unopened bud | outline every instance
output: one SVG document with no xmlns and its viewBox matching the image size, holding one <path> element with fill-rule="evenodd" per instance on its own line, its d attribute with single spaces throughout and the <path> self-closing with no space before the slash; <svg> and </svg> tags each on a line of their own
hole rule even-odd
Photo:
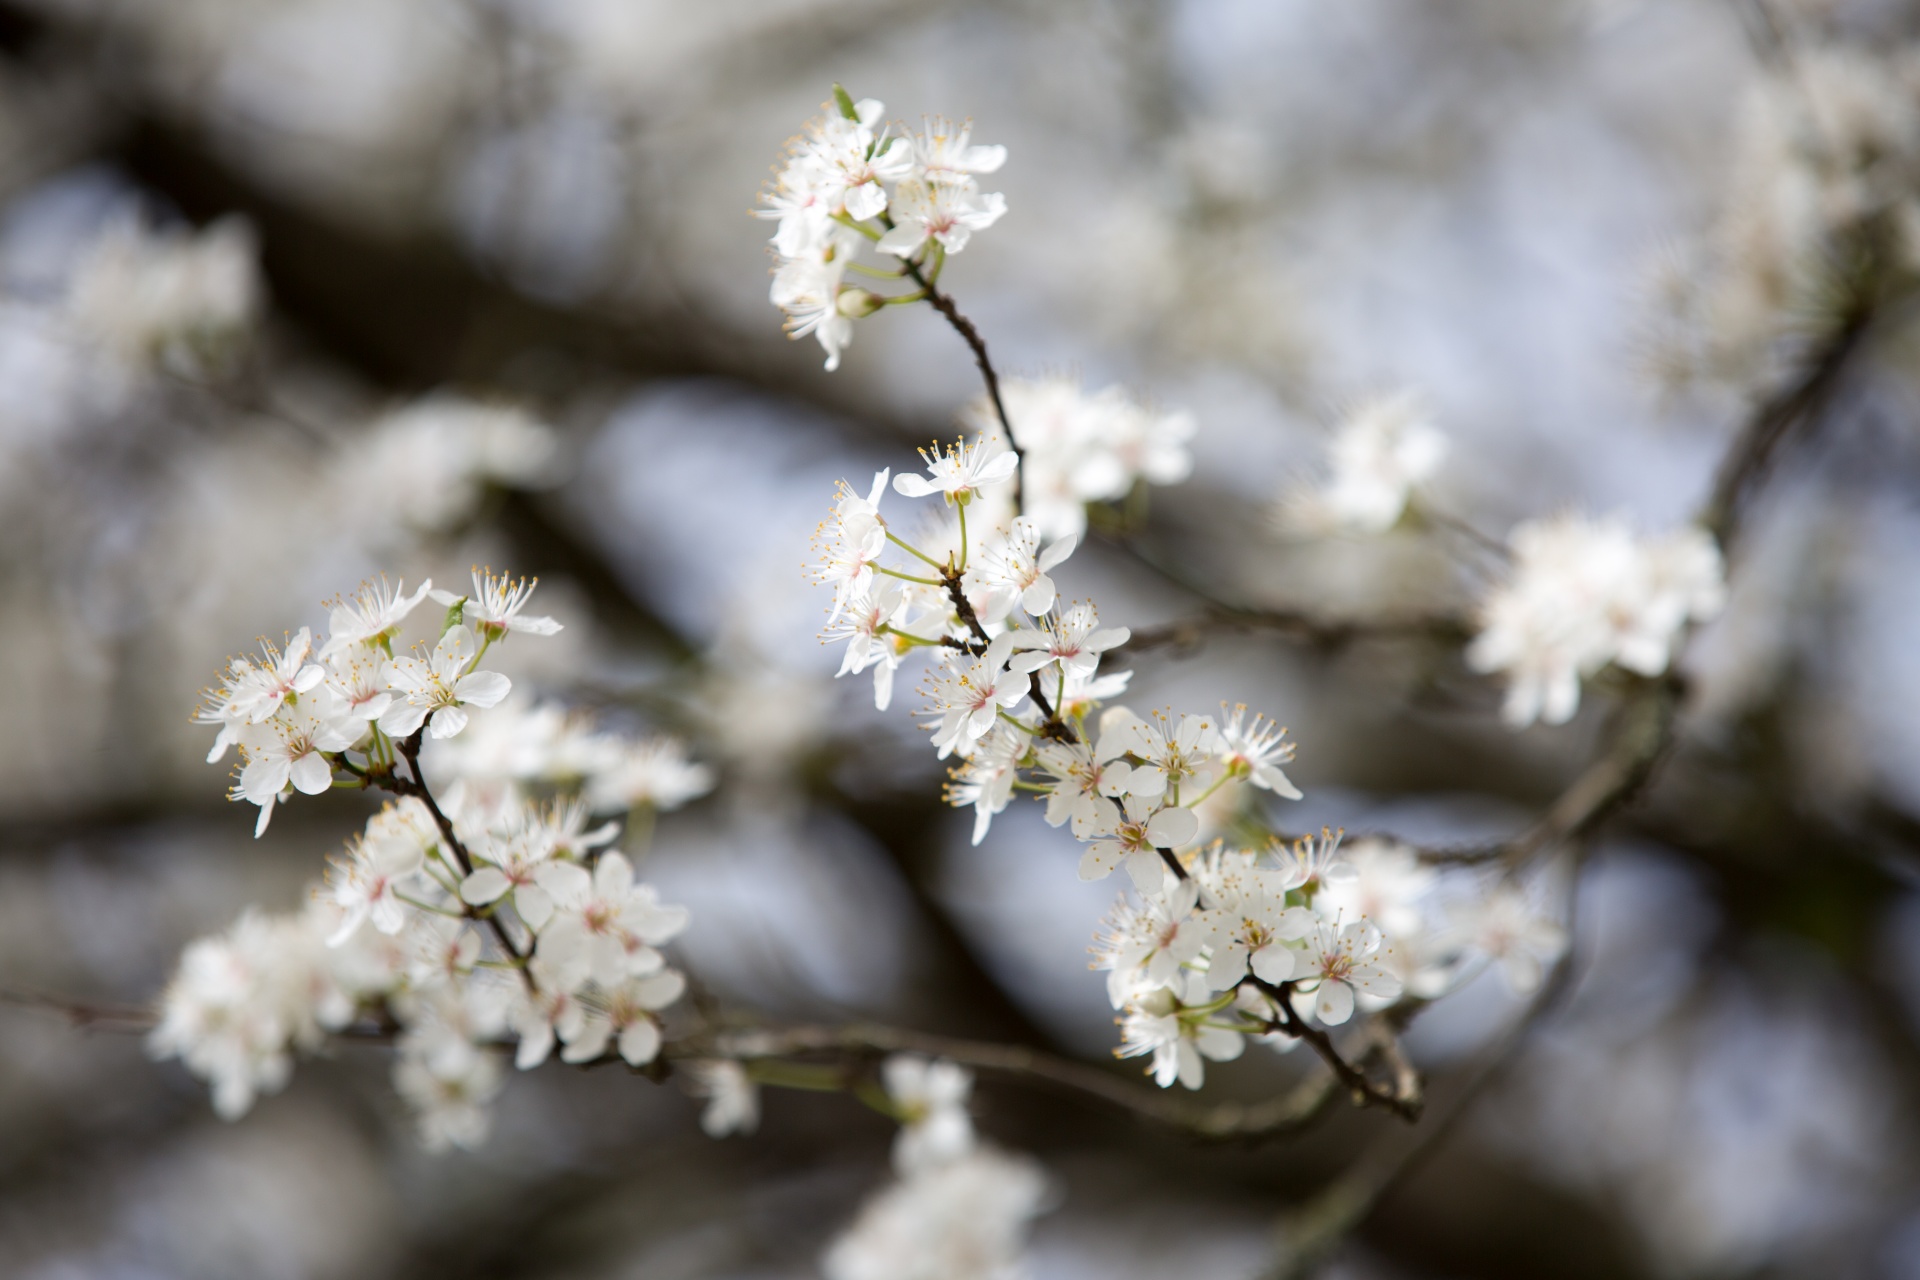
<svg viewBox="0 0 1920 1280">
<path fill-rule="evenodd" d="M 872 315 L 887 304 L 884 298 L 868 290 L 857 287 L 850 287 L 842 290 L 837 297 L 837 308 L 842 315 L 856 319 Z"/>
</svg>

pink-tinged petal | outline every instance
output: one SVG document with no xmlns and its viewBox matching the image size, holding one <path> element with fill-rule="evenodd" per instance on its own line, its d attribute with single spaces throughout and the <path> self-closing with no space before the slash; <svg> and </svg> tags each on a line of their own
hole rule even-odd
<svg viewBox="0 0 1920 1280">
<path fill-rule="evenodd" d="M 630 1026 L 621 1032 L 618 1043 L 621 1057 L 633 1066 L 640 1066 L 650 1062 L 658 1055 L 662 1040 L 659 1028 L 648 1018 Z"/>
<path fill-rule="evenodd" d="M 1332 1026 L 1344 1024 L 1352 1015 L 1354 1004 L 1352 990 L 1343 982 L 1323 980 L 1315 996 L 1314 1012 L 1323 1025 Z"/>
<path fill-rule="evenodd" d="M 320 752 L 307 752 L 292 762 L 288 771 L 288 777 L 294 787 L 303 794 L 312 795 L 319 794 L 329 789 L 332 781 L 332 769 L 326 758 Z"/>
<path fill-rule="evenodd" d="M 912 498 L 927 496 L 940 491 L 928 478 L 912 473 L 903 473 L 893 479 L 893 487 L 896 492 L 905 497 Z"/>
<path fill-rule="evenodd" d="M 1158 811 L 1147 823 L 1147 836 L 1159 847 L 1177 849 L 1193 841 L 1198 836 L 1199 828 L 1198 818 L 1189 810 L 1175 806 Z"/>
<path fill-rule="evenodd" d="M 482 708 L 493 708 L 506 697 L 511 689 L 511 681 L 503 674 L 492 671 L 478 671 L 462 677 L 454 686 L 454 694 L 460 701 Z"/>
<path fill-rule="evenodd" d="M 1276 944 L 1269 944 L 1254 951 L 1250 958 L 1250 965 L 1255 975 L 1263 981 L 1274 984 L 1282 983 L 1294 978 L 1296 969 L 1296 953 L 1290 949 Z"/>
<path fill-rule="evenodd" d="M 469 715 L 463 708 L 456 706 L 444 706 L 434 712 L 429 723 L 429 736 L 435 739 L 443 739 L 457 736 L 468 725 Z"/>
<path fill-rule="evenodd" d="M 512 882 L 498 869 L 489 865 L 478 868 L 461 883 L 460 898 L 468 904 L 478 906 L 496 901 L 507 893 L 512 887 Z"/>
</svg>

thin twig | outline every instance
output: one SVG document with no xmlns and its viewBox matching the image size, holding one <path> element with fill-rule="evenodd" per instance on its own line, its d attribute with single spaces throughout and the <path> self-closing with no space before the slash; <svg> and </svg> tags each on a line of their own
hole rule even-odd
<svg viewBox="0 0 1920 1280">
<path fill-rule="evenodd" d="M 1017 513 L 1023 509 L 1023 478 L 1025 454 L 1015 435 L 1002 398 L 999 379 L 983 337 L 969 319 L 959 311 L 951 296 L 941 291 L 927 279 L 918 263 L 908 262 L 906 266 L 908 275 L 925 291 L 926 299 L 949 323 L 968 345 L 984 380 L 988 396 L 1009 446 L 1019 462 L 1013 477 L 1013 509 Z"/>
</svg>

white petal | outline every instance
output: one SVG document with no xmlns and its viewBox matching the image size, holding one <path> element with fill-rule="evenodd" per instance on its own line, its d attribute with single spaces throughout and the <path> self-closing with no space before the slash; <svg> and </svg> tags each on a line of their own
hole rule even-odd
<svg viewBox="0 0 1920 1280">
<path fill-rule="evenodd" d="M 460 893 L 461 900 L 469 904 L 479 906 L 499 900 L 512 886 L 511 881 L 496 867 L 484 866 L 478 868 L 462 882 Z"/>
<path fill-rule="evenodd" d="M 1178 849 L 1195 839 L 1199 830 L 1198 818 L 1189 810 L 1175 806 L 1158 811 L 1147 824 L 1147 835 L 1159 847 Z"/>
<path fill-rule="evenodd" d="M 454 694 L 460 701 L 483 708 L 494 707 L 507 696 L 511 689 L 511 681 L 503 674 L 492 671 L 478 671 L 463 677 L 454 685 Z"/>
<path fill-rule="evenodd" d="M 1051 609 L 1056 595 L 1055 583 L 1043 573 L 1033 584 L 1025 589 L 1021 596 L 1021 603 L 1026 612 L 1036 616 L 1044 614 Z"/>
<path fill-rule="evenodd" d="M 321 753 L 315 751 L 304 754 L 292 762 L 289 771 L 289 779 L 295 788 L 304 794 L 312 795 L 324 792 L 330 788 L 332 779 L 331 766 Z"/>
<path fill-rule="evenodd" d="M 463 708 L 456 706 L 443 706 L 433 713 L 429 726 L 429 736 L 435 739 L 442 739 L 457 736 L 467 725 L 469 718 L 468 714 Z"/>
<path fill-rule="evenodd" d="M 631 1065 L 639 1066 L 651 1062 L 657 1055 L 661 1046 L 661 1035 L 658 1027 L 649 1019 L 644 1019 L 622 1030 L 618 1040 L 620 1055 Z"/>
<path fill-rule="evenodd" d="M 1296 953 L 1290 949 L 1277 944 L 1268 944 L 1255 951 L 1250 958 L 1251 967 L 1255 975 L 1265 982 L 1277 984 L 1290 980 L 1294 975 L 1296 964 Z"/>
<path fill-rule="evenodd" d="M 1354 1005 L 1352 991 L 1343 981 L 1322 981 L 1314 1002 L 1314 1012 L 1323 1024 L 1330 1026 L 1344 1024 L 1351 1016 Z"/>
<path fill-rule="evenodd" d="M 928 478 L 912 473 L 903 473 L 893 479 L 893 487 L 897 493 L 910 498 L 926 496 L 940 491 Z"/>
</svg>

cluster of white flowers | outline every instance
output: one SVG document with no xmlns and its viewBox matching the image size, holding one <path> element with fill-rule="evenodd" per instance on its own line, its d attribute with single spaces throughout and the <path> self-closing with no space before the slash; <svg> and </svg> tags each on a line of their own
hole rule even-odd
<svg viewBox="0 0 1920 1280">
<path fill-rule="evenodd" d="M 662 1014 L 686 988 L 659 949 L 688 925 L 686 909 L 664 903 L 613 845 L 619 829 L 592 816 L 637 808 L 672 809 L 711 788 L 713 778 L 670 739 L 632 742 L 555 708 L 514 709 L 462 751 L 457 744 L 474 711 L 500 706 L 510 690 L 506 677 L 479 667 L 488 649 L 514 635 L 552 636 L 561 624 L 525 613 L 534 584 L 476 571 L 470 595 L 375 583 L 333 606 L 324 643 L 303 630 L 259 658 L 235 658 L 198 718 L 220 730 L 211 760 L 238 744 L 244 762 L 234 796 L 260 805 L 262 831 L 275 805 L 297 791 L 312 795 L 338 786 L 383 788 L 398 795 L 334 861 L 303 912 L 279 918 L 248 913 L 228 934 L 193 943 L 165 997 L 152 1048 L 211 1080 L 220 1112 L 233 1117 L 288 1078 L 292 1054 L 367 1012 L 399 1028 L 395 1088 L 417 1111 L 429 1146 L 474 1145 L 486 1135 L 488 1101 L 500 1088 L 504 1050 L 525 1070 L 554 1053 L 574 1064 L 613 1054 L 636 1066 L 653 1061 L 663 1045 Z M 446 606 L 437 641 L 409 656 L 393 656 L 408 618 L 427 597 Z M 442 792 L 429 792 L 418 759 L 426 740 L 445 743 L 431 754 Z"/>
<path fill-rule="evenodd" d="M 1432 929 L 1406 923 L 1434 877 L 1382 855 L 1363 895 L 1341 887 L 1359 875 L 1331 835 L 1265 851 L 1203 850 L 1199 807 L 1229 786 L 1300 798 L 1282 768 L 1294 754 L 1284 729 L 1237 706 L 1220 717 L 1162 712 L 1144 718 L 1121 706 L 1100 705 L 1124 691 L 1130 673 L 1100 673 L 1103 653 L 1127 642 L 1127 629 L 1102 627 L 1091 602 L 1062 607 L 1055 578 L 1075 548 L 1072 536 L 1046 542 L 1034 521 L 1019 515 L 1003 528 L 980 525 L 1015 460 L 978 441 L 923 451 L 928 474 L 895 476 L 890 487 L 903 497 L 941 497 L 926 544 L 948 548 L 938 557 L 899 534 L 881 508 L 890 475 L 882 471 L 864 496 L 846 483 L 819 534 L 812 576 L 836 592 L 827 638 L 847 642 L 841 675 L 876 668 L 878 705 L 887 705 L 895 669 L 915 651 L 930 654 L 924 686 L 931 743 L 942 759 L 958 759 L 947 799 L 975 811 L 975 844 L 1019 789 L 1044 799 L 1047 822 L 1068 827 L 1084 847 L 1078 872 L 1091 881 L 1124 867 L 1140 899 L 1118 905 L 1095 949 L 1123 1028 L 1122 1056 L 1149 1055 L 1159 1084 L 1201 1085 L 1204 1059 L 1237 1057 L 1248 1034 L 1288 1046 L 1301 1018 L 1341 1025 L 1360 1007 L 1390 1004 L 1416 979 L 1428 991 L 1457 974 L 1464 945 L 1440 946 Z M 1405 928 L 1421 959 L 1404 957 L 1383 921 Z"/>
<path fill-rule="evenodd" d="M 1385 532 L 1399 522 L 1417 486 L 1432 478 L 1447 454 L 1447 439 L 1430 421 L 1418 396 L 1408 390 L 1363 400 L 1346 416 L 1328 444 L 1329 475 L 1322 485 L 1304 488 L 1282 500 L 1274 515 L 1282 530 L 1311 534 L 1343 532 L 1370 534 Z"/>
<path fill-rule="evenodd" d="M 154 227 L 136 215 L 114 220 L 81 257 L 68 283 L 63 309 L 76 330 L 134 367 L 156 366 L 177 374 L 199 377 L 225 368 L 253 324 L 263 302 L 256 239 L 250 225 L 238 218 L 221 219 L 198 231 Z"/>
<path fill-rule="evenodd" d="M 334 454 L 335 486 L 341 496 L 343 522 L 351 526 L 376 529 L 401 520 L 406 531 L 438 531 L 452 527 L 474 510 L 487 484 L 536 489 L 556 479 L 559 444 L 554 431 L 517 406 L 477 402 L 442 392 L 383 414 Z"/>
<path fill-rule="evenodd" d="M 1188 479 L 1194 463 L 1186 446 L 1197 428 L 1190 412 L 1161 411 L 1140 403 L 1119 386 L 1089 393 L 1072 377 L 1031 379 L 1009 378 L 1001 384 L 1001 397 L 1015 441 L 1024 456 L 1021 494 L 1025 514 L 1046 539 L 1076 537 L 1086 532 L 1086 504 L 1125 498 L 1140 481 L 1168 486 Z M 967 423 L 984 437 L 998 439 L 1002 434 L 995 408 L 984 396 L 967 410 Z"/>
<path fill-rule="evenodd" d="M 892 303 L 921 300 L 938 277 L 946 256 L 963 251 L 973 232 L 993 225 L 1006 211 L 1004 196 L 980 191 L 976 176 L 996 172 L 1005 161 L 1005 148 L 972 144 L 970 124 L 929 118 L 920 133 L 896 133 L 882 122 L 883 104 L 870 98 L 856 103 L 836 86 L 833 102 L 790 144 L 786 160 L 756 213 L 779 224 L 771 242 L 778 261 L 771 289 L 771 300 L 786 313 L 788 330 L 795 339 L 812 333 L 827 353 L 826 369 L 833 370 L 852 335 L 852 321 Z M 921 291 L 888 297 L 843 283 L 864 241 L 896 260 L 891 270 L 864 269 L 870 274 L 898 279 L 911 272 L 921 273 Z"/>
<path fill-rule="evenodd" d="M 954 1063 L 897 1054 L 883 1064 L 883 1078 L 890 1103 L 902 1124 L 893 1155 L 897 1177 L 870 1200 L 852 1226 L 831 1245 L 822 1262 L 828 1280 L 977 1280 L 1016 1274 L 1028 1223 L 1046 1209 L 1052 1190 L 1044 1172 L 1034 1160 L 978 1143 L 966 1107 L 972 1075 Z"/>
<path fill-rule="evenodd" d="M 1665 672 L 1685 625 L 1714 617 L 1725 603 L 1724 564 L 1715 542 L 1703 529 L 1687 527 L 1659 537 L 1638 537 L 1622 518 L 1596 520 L 1570 515 L 1518 525 L 1511 534 L 1512 575 L 1482 602 L 1483 630 L 1468 649 L 1468 660 L 1478 671 L 1505 671 L 1510 681 L 1503 714 L 1515 726 L 1567 722 L 1578 708 L 1581 681 L 1610 663 L 1647 676 Z"/>
<path fill-rule="evenodd" d="M 1920 200 L 1913 179 L 1920 170 L 1920 58 L 1909 44 L 1873 50 L 1821 40 L 1796 48 L 1763 76 L 1741 108 L 1725 209 L 1702 242 L 1661 262 L 1654 281 L 1663 311 L 1658 358 L 1662 373 L 1679 382 L 1701 377 L 1736 383 L 1764 375 L 1813 317 L 1825 316 L 1866 261 L 1879 257 L 1887 268 L 1910 271 L 1920 259 Z"/>
</svg>

